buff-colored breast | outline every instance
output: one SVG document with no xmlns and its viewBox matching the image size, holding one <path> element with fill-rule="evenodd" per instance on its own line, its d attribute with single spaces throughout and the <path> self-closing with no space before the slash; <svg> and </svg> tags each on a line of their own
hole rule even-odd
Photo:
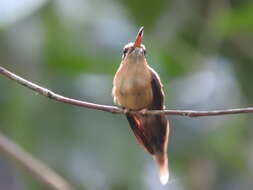
<svg viewBox="0 0 253 190">
<path fill-rule="evenodd" d="M 121 65 L 116 74 L 114 80 L 113 94 L 115 102 L 120 105 L 129 109 L 137 110 L 147 108 L 149 108 L 152 103 L 153 96 L 152 92 L 151 81 L 151 74 L 146 63 L 145 62 L 143 62 L 138 63 L 133 63 L 121 64 Z"/>
</svg>

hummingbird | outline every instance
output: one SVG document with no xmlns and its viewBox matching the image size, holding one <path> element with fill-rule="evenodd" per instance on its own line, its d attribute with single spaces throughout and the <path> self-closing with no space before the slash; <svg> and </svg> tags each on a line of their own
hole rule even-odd
<svg viewBox="0 0 253 190">
<path fill-rule="evenodd" d="M 122 107 L 126 112 L 126 116 L 132 130 L 140 146 L 149 153 L 157 164 L 159 170 L 160 180 L 163 185 L 167 184 L 169 177 L 167 150 L 169 134 L 169 123 L 164 114 L 156 115 L 149 115 L 129 112 L 129 110 L 139 111 L 144 113 L 147 110 L 165 110 L 164 99 L 164 95 L 163 86 L 157 73 L 148 64 L 145 56 L 146 54 L 146 48 L 142 43 L 142 39 L 144 31 L 144 27 L 141 26 L 134 42 L 131 42 L 125 45 L 123 49 L 123 53 L 121 63 L 114 77 L 113 84 L 112 95 L 115 103 Z"/>
</svg>

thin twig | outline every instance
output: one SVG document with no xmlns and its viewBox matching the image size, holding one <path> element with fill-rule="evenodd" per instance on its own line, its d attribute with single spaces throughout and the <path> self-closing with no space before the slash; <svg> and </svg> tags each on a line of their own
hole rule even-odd
<svg viewBox="0 0 253 190">
<path fill-rule="evenodd" d="M 35 177 L 49 188 L 53 190 L 73 190 L 73 189 L 64 179 L 49 168 L 40 161 L 35 158 L 30 154 L 24 150 L 7 137 L 4 134 L 0 133 L 0 152 L 1 152 L 9 157 L 15 161 L 27 170 Z"/>
<path fill-rule="evenodd" d="M 24 86 L 31 89 L 36 92 L 44 96 L 57 101 L 60 102 L 86 108 L 104 111 L 119 114 L 126 114 L 125 110 L 122 109 L 115 106 L 101 105 L 74 99 L 63 96 L 56 93 L 50 90 L 33 83 L 29 81 L 24 79 L 17 75 L 0 66 L 0 74 L 11 79 Z M 193 117 L 213 116 L 220 115 L 236 114 L 249 113 L 253 113 L 253 107 L 250 107 L 246 108 L 227 109 L 223 110 L 205 111 L 181 110 L 152 110 L 144 112 L 132 111 L 128 111 L 132 113 L 145 114 L 150 114 L 157 115 L 161 114 L 170 115 L 175 115 Z"/>
</svg>

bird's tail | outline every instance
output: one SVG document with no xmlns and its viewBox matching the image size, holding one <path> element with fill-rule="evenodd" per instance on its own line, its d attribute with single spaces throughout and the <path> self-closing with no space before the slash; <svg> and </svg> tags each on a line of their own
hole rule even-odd
<svg viewBox="0 0 253 190">
<path fill-rule="evenodd" d="M 159 171 L 160 179 L 162 185 L 166 185 L 169 179 L 169 175 L 168 162 L 167 154 L 165 153 L 155 153 L 153 156 L 153 157 L 156 162 L 158 166 Z"/>
</svg>

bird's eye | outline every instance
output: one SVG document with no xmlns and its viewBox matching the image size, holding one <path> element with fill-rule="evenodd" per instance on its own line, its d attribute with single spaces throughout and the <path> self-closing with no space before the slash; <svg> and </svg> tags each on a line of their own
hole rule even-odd
<svg viewBox="0 0 253 190">
<path fill-rule="evenodd" d="M 129 48 L 124 48 L 123 51 L 122 59 L 124 59 L 127 53 Z"/>
<path fill-rule="evenodd" d="M 124 56 L 127 52 L 129 50 L 127 49 L 129 48 L 124 48 L 123 51 Z"/>
</svg>

